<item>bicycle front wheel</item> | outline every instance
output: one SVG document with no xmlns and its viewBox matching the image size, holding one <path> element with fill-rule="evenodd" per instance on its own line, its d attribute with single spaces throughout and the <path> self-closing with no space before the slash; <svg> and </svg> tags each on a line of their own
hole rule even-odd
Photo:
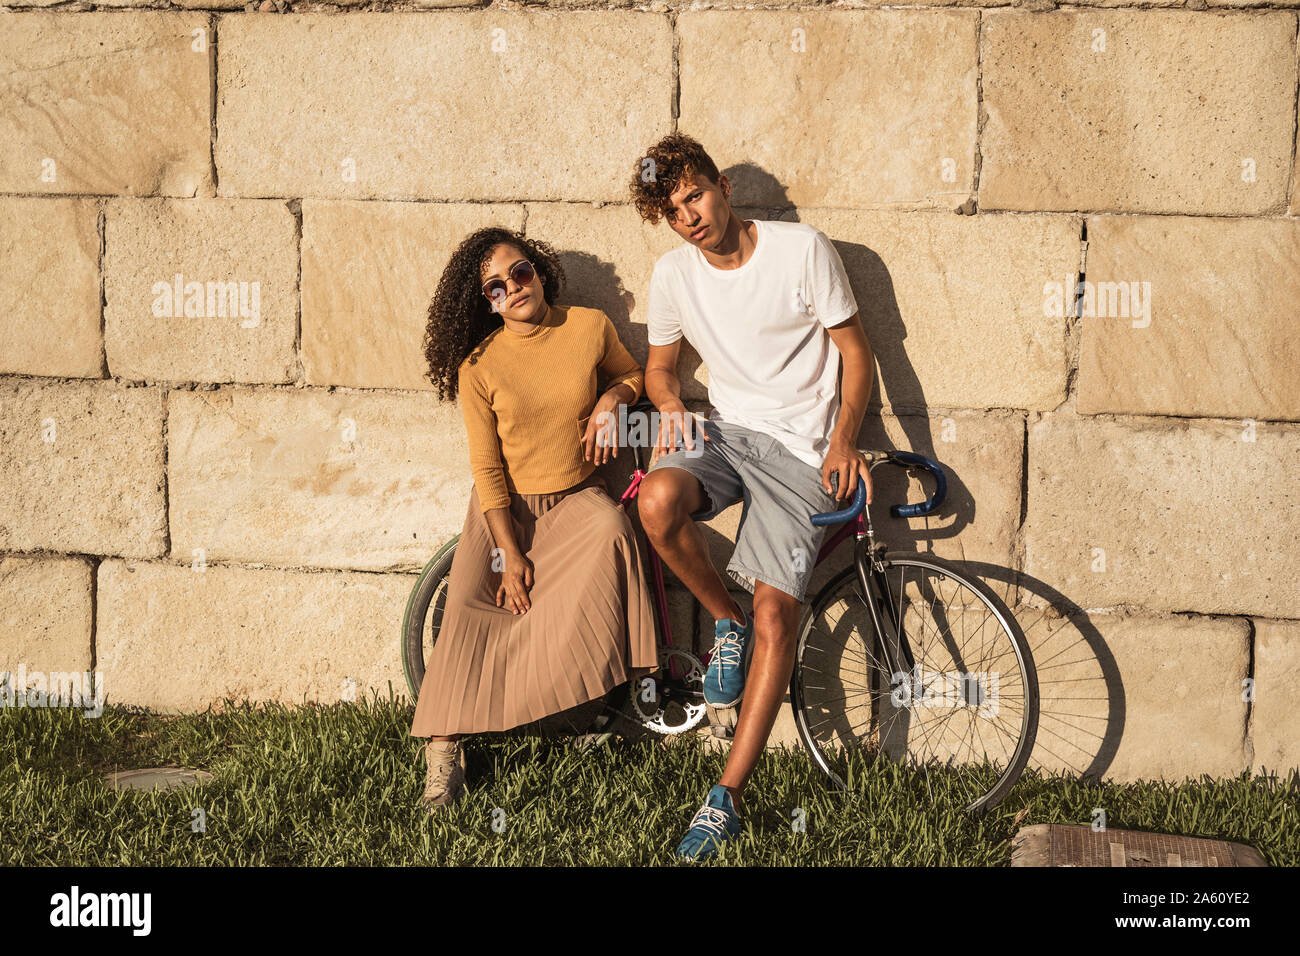
<svg viewBox="0 0 1300 956">
<path fill-rule="evenodd" d="M 867 574 L 872 594 L 864 594 L 855 565 L 834 577 L 814 599 L 799 636 L 790 694 L 799 736 L 815 761 L 838 787 L 855 788 L 856 776 L 883 756 L 912 772 L 928 798 L 952 800 L 973 814 L 991 808 L 1003 798 L 1024 769 L 1033 746 L 1038 723 L 1038 683 L 1028 644 L 1013 614 L 985 583 L 947 561 L 927 555 L 895 553 L 883 557 L 883 578 Z M 884 633 L 876 629 L 869 601 L 873 603 Z"/>
</svg>

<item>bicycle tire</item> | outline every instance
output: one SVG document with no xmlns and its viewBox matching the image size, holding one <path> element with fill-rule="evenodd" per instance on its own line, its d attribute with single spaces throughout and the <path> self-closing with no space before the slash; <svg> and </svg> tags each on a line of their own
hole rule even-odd
<svg viewBox="0 0 1300 956">
<path fill-rule="evenodd" d="M 930 570 L 952 579 L 978 596 L 995 617 L 1014 648 L 1022 676 L 1025 700 L 1020 732 L 1015 749 L 1004 771 L 991 788 L 964 808 L 968 813 L 977 814 L 996 806 L 1017 781 L 1028 762 L 1036 736 L 1039 713 L 1039 695 L 1036 671 L 1028 643 L 1017 621 L 1005 604 L 986 584 L 946 560 L 929 555 L 895 552 L 886 554 L 882 560 L 887 573 L 894 567 L 916 567 Z M 801 625 L 790 686 L 791 703 L 800 740 L 818 765 L 839 789 L 847 789 L 847 783 L 831 765 L 820 748 L 808 719 L 808 704 L 804 692 L 804 657 L 818 620 L 825 610 L 850 593 L 859 601 L 863 600 L 855 563 L 837 574 L 816 595 Z"/>
<path fill-rule="evenodd" d="M 447 579 L 460 535 L 456 535 L 440 549 L 427 563 L 412 589 L 403 617 L 400 643 L 404 672 L 413 700 L 417 700 L 425 673 L 424 634 L 429 608 L 440 588 Z"/>
</svg>

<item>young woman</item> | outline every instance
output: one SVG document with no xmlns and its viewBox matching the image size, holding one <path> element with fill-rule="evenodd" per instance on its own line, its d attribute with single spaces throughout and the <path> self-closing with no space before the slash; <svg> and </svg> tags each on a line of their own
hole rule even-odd
<svg viewBox="0 0 1300 956">
<path fill-rule="evenodd" d="M 444 615 L 420 691 L 411 735 L 431 738 L 425 749 L 427 775 L 424 799 L 431 810 L 459 797 L 464 783 L 463 734 L 510 729 L 592 700 L 621 684 L 657 668 L 653 611 L 632 526 L 594 469 L 619 451 L 613 430 L 598 429 L 602 414 L 640 397 L 644 373 L 620 341 L 610 319 L 600 310 L 554 304 L 565 277 L 549 245 L 503 228 L 485 228 L 468 236 L 450 257 L 428 312 L 425 347 L 430 377 L 442 400 L 459 399 L 466 427 L 474 488 L 452 565 Z"/>
</svg>

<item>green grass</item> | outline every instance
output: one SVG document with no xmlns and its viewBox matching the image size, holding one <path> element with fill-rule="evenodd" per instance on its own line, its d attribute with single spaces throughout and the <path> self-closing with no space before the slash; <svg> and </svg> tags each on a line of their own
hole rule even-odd
<svg viewBox="0 0 1300 956">
<path fill-rule="evenodd" d="M 112 706 L 95 720 L 69 708 L 0 710 L 0 865 L 674 865 L 672 851 L 726 759 L 687 739 L 665 748 L 656 740 L 619 740 L 583 753 L 565 739 L 503 734 L 470 738 L 468 797 L 431 818 L 419 803 L 425 775 L 419 740 L 408 735 L 413 709 L 407 699 L 374 699 L 354 704 L 255 707 L 228 703 L 220 712 L 168 717 Z M 1300 865 L 1296 776 L 1280 783 L 1260 777 L 1165 784 L 1103 785 L 1028 773 L 988 815 L 973 819 L 883 761 L 866 772 L 852 795 L 834 791 L 801 751 L 765 755 L 749 785 L 744 833 L 708 865 L 896 865 L 995 866 L 1009 863 L 1011 835 L 1031 823 L 1090 823 L 1093 807 L 1105 807 L 1108 826 L 1226 839 L 1255 845 L 1272 865 Z M 102 783 L 106 771 L 168 765 L 206 768 L 216 779 L 201 789 L 157 793 L 112 790 Z M 206 813 L 206 833 L 191 830 L 192 810 Z M 807 832 L 795 833 L 791 825 L 795 808 L 803 809 Z M 504 831 L 492 829 L 495 809 L 503 811 Z"/>
</svg>

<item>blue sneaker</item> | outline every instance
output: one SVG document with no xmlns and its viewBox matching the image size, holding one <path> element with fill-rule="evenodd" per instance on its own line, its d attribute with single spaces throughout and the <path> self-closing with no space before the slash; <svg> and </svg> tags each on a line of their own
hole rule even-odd
<svg viewBox="0 0 1300 956">
<path fill-rule="evenodd" d="M 690 827 L 676 849 L 676 855 L 687 859 L 698 860 L 710 857 L 716 853 L 722 842 L 737 835 L 741 829 L 739 817 L 735 809 L 731 795 L 727 788 L 720 784 L 712 787 L 704 804 L 692 819 Z"/>
<path fill-rule="evenodd" d="M 753 633 L 752 616 L 743 628 L 735 620 L 728 618 L 717 620 L 715 627 L 715 639 L 703 683 L 703 694 L 706 703 L 714 707 L 733 707 L 739 703 L 743 695 L 745 681 L 744 664 L 745 645 Z"/>
</svg>

